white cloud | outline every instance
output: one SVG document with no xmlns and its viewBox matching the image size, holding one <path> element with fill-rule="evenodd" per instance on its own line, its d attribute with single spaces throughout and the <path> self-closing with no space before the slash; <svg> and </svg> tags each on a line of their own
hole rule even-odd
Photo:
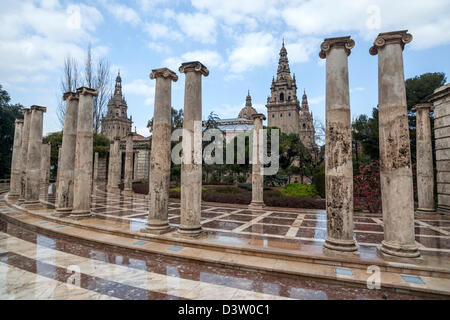
<svg viewBox="0 0 450 320">
<path fill-rule="evenodd" d="M 105 6 L 112 15 L 118 20 L 122 22 L 132 24 L 130 25 L 136 26 L 141 23 L 141 20 L 137 12 L 133 9 L 124 5 L 108 2 Z"/>
<path fill-rule="evenodd" d="M 150 79 L 136 79 L 131 82 L 127 83 L 123 85 L 123 95 L 133 95 L 144 96 L 145 100 L 144 99 L 144 104 L 148 106 L 153 105 L 154 99 L 155 88 Z"/>
<path fill-rule="evenodd" d="M 1 24 L 0 35 L 0 77 L 4 82 L 27 82 L 31 79 L 43 79 L 47 76 L 49 71 L 54 71 L 61 67 L 65 56 L 70 55 L 79 60 L 84 59 L 85 46 L 90 41 L 95 42 L 95 38 L 91 35 L 103 18 L 99 11 L 94 7 L 83 5 L 71 5 L 64 7 L 57 1 L 44 1 L 40 5 L 33 1 L 12 2 L 4 3 L 0 15 Z M 101 46 L 92 48 L 97 56 L 107 53 L 107 47 Z"/>
<path fill-rule="evenodd" d="M 319 49 L 318 49 L 322 40 L 318 38 L 304 37 L 306 38 L 301 38 L 293 42 L 287 41 L 285 45 L 288 53 L 288 58 L 291 63 L 300 63 L 309 61 L 309 57 L 313 54 L 313 55 L 317 53 Z"/>
<path fill-rule="evenodd" d="M 214 18 L 209 15 L 199 13 L 191 14 L 179 13 L 176 18 L 178 24 L 180 28 L 185 34 L 193 39 L 193 40 L 204 43 L 215 43 L 217 35 L 216 28 L 216 22 Z"/>
<path fill-rule="evenodd" d="M 254 67 L 267 65 L 275 56 L 277 42 L 270 33 L 259 32 L 255 33 L 250 33 L 238 38 L 236 41 L 237 45 L 231 52 L 229 56 L 230 71 L 233 73 L 241 73 L 253 69 Z"/>
<path fill-rule="evenodd" d="M 162 39 L 177 40 L 182 40 L 183 37 L 182 37 L 181 33 L 171 28 L 164 24 L 152 22 L 153 23 L 146 23 L 144 27 L 145 32 L 154 40 Z"/>
</svg>

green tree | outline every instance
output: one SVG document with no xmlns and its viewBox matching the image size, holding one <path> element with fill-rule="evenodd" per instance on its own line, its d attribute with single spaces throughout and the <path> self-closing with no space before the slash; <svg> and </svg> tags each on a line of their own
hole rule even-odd
<svg viewBox="0 0 450 320">
<path fill-rule="evenodd" d="M 0 177 L 3 178 L 9 177 L 10 173 L 12 150 L 14 139 L 15 123 L 14 125 L 15 119 L 23 118 L 22 113 L 23 106 L 20 104 L 10 104 L 11 99 L 7 91 L 2 88 L 2 85 L 0 85 L 0 136 L 2 140 L 0 147 Z"/>
</svg>

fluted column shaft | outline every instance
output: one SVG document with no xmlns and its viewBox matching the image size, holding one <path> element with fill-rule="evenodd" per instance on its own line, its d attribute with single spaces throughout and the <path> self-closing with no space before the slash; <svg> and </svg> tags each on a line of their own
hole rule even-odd
<svg viewBox="0 0 450 320">
<path fill-rule="evenodd" d="M 26 181 L 25 200 L 24 204 L 29 206 L 39 205 L 40 183 L 41 153 L 42 145 L 43 123 L 43 114 L 46 110 L 46 107 L 36 106 L 31 106 L 31 116 L 29 134 L 26 170 Z"/>
<path fill-rule="evenodd" d="M 93 151 L 93 97 L 97 95 L 97 91 L 83 87 L 76 90 L 79 97 L 77 124 L 76 149 L 75 156 L 74 179 L 74 190 L 73 209 L 70 215 L 76 218 L 80 217 L 85 217 L 90 215 L 90 209 L 92 185 L 92 173 Z"/>
<path fill-rule="evenodd" d="M 404 45 L 412 40 L 412 36 L 404 31 L 380 33 L 369 52 L 373 55 L 378 54 L 378 79 L 379 101 L 379 135 L 380 157 L 380 171 L 382 206 L 384 226 L 384 239 L 380 248 L 383 253 L 396 256 L 407 257 L 418 257 L 420 253 L 415 243 L 414 216 L 413 187 L 409 133 L 402 52 Z"/>
<path fill-rule="evenodd" d="M 21 190 L 21 170 L 22 142 L 23 124 L 23 120 L 19 119 L 15 119 L 15 129 L 13 146 L 13 150 L 11 164 L 11 168 L 10 189 L 8 197 L 12 199 L 16 199 L 20 196 Z"/>
<path fill-rule="evenodd" d="M 133 133 L 129 133 L 126 138 L 126 145 L 125 160 L 124 185 L 124 189 L 125 193 L 131 194 L 132 192 L 132 188 L 133 166 Z"/>
<path fill-rule="evenodd" d="M 171 153 L 171 87 L 172 81 L 177 81 L 178 77 L 174 72 L 166 68 L 151 70 L 150 79 L 156 79 L 152 142 L 150 166 L 149 189 L 149 213 L 146 231 L 152 233 L 163 233 L 169 231 L 168 214 L 169 189 L 170 183 Z"/>
<path fill-rule="evenodd" d="M 74 176 L 75 160 L 77 137 L 77 124 L 78 120 L 79 98 L 75 93 L 69 92 L 64 94 L 63 98 L 66 102 L 66 107 L 63 132 L 62 145 L 60 149 L 60 157 L 58 171 L 58 180 L 56 196 L 56 211 L 62 214 L 69 213 L 73 209 L 74 186 Z"/>
<path fill-rule="evenodd" d="M 435 212 L 434 186 L 434 173 L 433 166 L 432 145 L 430 116 L 431 103 L 430 103 L 416 105 L 414 109 L 416 112 L 416 150 L 417 172 L 418 211 L 425 212 Z"/>
<path fill-rule="evenodd" d="M 327 235 L 323 246 L 328 249 L 339 252 L 357 252 L 356 242 L 353 235 L 353 175 L 351 130 L 348 67 L 348 56 L 355 43 L 349 36 L 342 37 L 325 39 L 321 46 L 320 58 L 326 58 L 326 129 L 325 162 L 326 205 L 327 217 Z"/>
<path fill-rule="evenodd" d="M 178 232 L 190 236 L 198 236 L 202 230 L 200 222 L 201 218 L 202 178 L 202 79 L 202 75 L 206 76 L 210 73 L 207 68 L 199 62 L 192 62 L 188 63 L 183 63 L 179 71 L 186 74 L 185 85 L 184 109 L 183 132 L 183 138 L 182 142 L 183 154 L 181 168 L 181 217 L 180 226 Z M 155 174 L 152 170 L 151 175 Z"/>
<path fill-rule="evenodd" d="M 23 109 L 24 122 L 23 127 L 22 137 L 21 160 L 20 184 L 20 196 L 18 201 L 22 204 L 25 200 L 26 186 L 26 175 L 27 161 L 28 145 L 30 128 L 31 114 L 31 110 L 27 108 L 28 109 Z"/>
<path fill-rule="evenodd" d="M 252 154 L 252 200 L 250 204 L 250 208 L 259 208 L 259 209 L 264 207 L 263 194 L 264 185 L 263 166 L 263 149 L 262 140 L 263 128 L 262 121 L 266 119 L 263 114 L 256 114 L 252 116 L 254 126 L 253 131 Z"/>
</svg>

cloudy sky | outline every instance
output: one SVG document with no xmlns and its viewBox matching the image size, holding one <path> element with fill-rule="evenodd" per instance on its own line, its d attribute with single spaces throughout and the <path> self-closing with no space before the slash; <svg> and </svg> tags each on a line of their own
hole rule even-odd
<svg viewBox="0 0 450 320">
<path fill-rule="evenodd" d="M 266 113 L 265 103 L 269 94 L 272 76 L 275 75 L 282 39 L 285 38 L 291 69 L 296 75 L 299 90 L 306 89 L 314 118 L 324 121 L 325 64 L 318 56 L 320 42 L 327 37 L 351 35 L 356 43 L 349 60 L 352 115 L 369 114 L 377 102 L 377 58 L 369 55 L 368 50 L 379 32 L 408 29 L 415 39 L 404 50 L 405 78 L 428 72 L 445 72 L 450 78 L 450 1 L 446 0 L 357 0 L 175 0 L 137 0 L 123 1 L 97 0 L 80 2 L 60 0 L 3 0 L 0 13 L 0 84 L 12 95 L 13 101 L 29 106 L 35 104 L 48 107 L 44 122 L 44 133 L 60 130 L 56 109 L 64 57 L 70 54 L 82 63 L 87 46 L 91 42 L 95 58 L 106 57 L 111 63 L 113 77 L 120 68 L 124 87 L 123 92 L 128 102 L 129 110 L 139 133 L 149 136 L 145 125 L 153 113 L 154 81 L 149 79 L 151 68 L 168 67 L 177 72 L 181 62 L 199 60 L 209 68 L 210 74 L 203 82 L 203 118 L 213 111 L 222 117 L 235 117 L 244 104 L 248 89 L 251 93 L 254 105 L 258 111 Z M 172 98 L 173 106 L 178 109 L 183 105 L 184 75 L 180 75 L 179 80 L 173 87 Z"/>
</svg>

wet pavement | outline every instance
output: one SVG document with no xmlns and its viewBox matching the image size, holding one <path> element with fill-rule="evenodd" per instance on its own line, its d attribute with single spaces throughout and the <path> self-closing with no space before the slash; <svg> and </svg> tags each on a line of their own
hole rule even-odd
<svg viewBox="0 0 450 320">
<path fill-rule="evenodd" d="M 124 249 L 112 250 L 96 245 L 78 243 L 29 231 L 12 224 L 7 223 L 0 219 L 0 299 L 228 299 L 423 299 L 425 296 L 397 293 L 392 291 L 360 288 L 295 277 L 283 276 L 209 265 L 155 254 L 137 254 Z"/>
</svg>

